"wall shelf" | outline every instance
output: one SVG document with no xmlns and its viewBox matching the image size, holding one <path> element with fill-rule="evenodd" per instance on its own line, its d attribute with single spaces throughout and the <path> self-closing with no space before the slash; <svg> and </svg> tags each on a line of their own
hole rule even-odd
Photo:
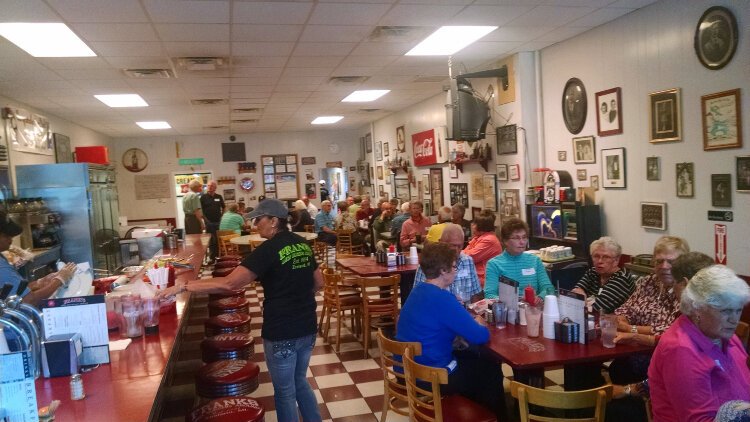
<svg viewBox="0 0 750 422">
<path fill-rule="evenodd" d="M 485 172 L 489 172 L 488 168 L 489 158 L 485 158 L 483 159 L 469 159 L 458 161 L 454 161 L 449 164 L 454 164 L 459 171 L 463 172 L 463 166 L 464 164 L 473 163 L 478 163 L 484 168 Z"/>
</svg>

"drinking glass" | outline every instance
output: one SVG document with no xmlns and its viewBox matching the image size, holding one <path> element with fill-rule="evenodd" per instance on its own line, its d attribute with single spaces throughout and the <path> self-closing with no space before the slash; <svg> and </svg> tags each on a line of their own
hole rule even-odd
<svg viewBox="0 0 750 422">
<path fill-rule="evenodd" d="M 527 335 L 530 337 L 538 337 L 539 335 L 542 315 L 542 310 L 538 307 L 529 305 L 525 308 L 525 312 L 527 325 Z"/>
<path fill-rule="evenodd" d="M 499 329 L 504 329 L 507 324 L 507 319 L 508 309 L 506 305 L 502 302 L 498 302 L 494 304 L 492 309 L 495 322 L 495 327 Z"/>
<path fill-rule="evenodd" d="M 615 346 L 614 339 L 617 333 L 617 319 L 616 315 L 612 314 L 602 314 L 599 321 L 601 330 L 601 339 L 603 347 L 608 348 L 614 348 Z"/>
<path fill-rule="evenodd" d="M 160 300 L 152 296 L 152 298 L 144 298 L 142 302 L 143 322 L 146 334 L 154 334 L 158 333 L 160 314 Z"/>
</svg>

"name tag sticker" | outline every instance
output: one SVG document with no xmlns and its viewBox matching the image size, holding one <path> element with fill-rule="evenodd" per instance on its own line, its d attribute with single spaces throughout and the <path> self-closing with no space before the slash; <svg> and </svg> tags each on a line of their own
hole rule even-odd
<svg viewBox="0 0 750 422">
<path fill-rule="evenodd" d="M 220 202 L 220 199 L 219 198 L 215 198 L 214 201 L 216 202 Z"/>
<path fill-rule="evenodd" d="M 536 274 L 535 268 L 529 268 L 527 269 L 522 269 L 522 275 L 525 276 L 531 276 Z"/>
<path fill-rule="evenodd" d="M 449 372 L 452 372 L 457 366 L 457 362 L 456 360 L 452 360 L 447 366 L 447 370 L 448 368 Z"/>
</svg>

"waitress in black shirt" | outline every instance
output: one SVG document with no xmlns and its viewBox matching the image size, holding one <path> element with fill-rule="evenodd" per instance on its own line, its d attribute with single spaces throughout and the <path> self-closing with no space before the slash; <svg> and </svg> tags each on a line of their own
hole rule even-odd
<svg viewBox="0 0 750 422">
<path fill-rule="evenodd" d="M 288 422 L 298 421 L 297 405 L 303 421 L 320 421 L 321 417 L 314 394 L 306 378 L 307 371 L 317 332 L 315 292 L 323 286 L 323 279 L 312 251 L 305 239 L 289 231 L 287 226 L 288 210 L 284 203 L 275 199 L 265 199 L 249 216 L 261 236 L 267 240 L 261 244 L 228 276 L 196 281 L 177 285 L 162 292 L 160 297 L 185 291 L 215 293 L 226 292 L 243 287 L 258 278 L 264 289 L 264 296 L 262 336 L 264 340 L 264 353 L 274 388 L 274 398 L 278 421 Z"/>
</svg>

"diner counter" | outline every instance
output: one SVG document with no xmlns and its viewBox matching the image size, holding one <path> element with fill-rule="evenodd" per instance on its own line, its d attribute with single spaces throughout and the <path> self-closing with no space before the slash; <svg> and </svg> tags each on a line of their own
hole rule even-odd
<svg viewBox="0 0 750 422">
<path fill-rule="evenodd" d="M 158 403 L 157 393 L 163 381 L 164 371 L 174 352 L 175 341 L 182 332 L 190 295 L 182 294 L 177 297 L 177 314 L 162 314 L 160 318 L 159 334 L 139 337 L 135 339 L 123 350 L 110 352 L 110 364 L 104 364 L 82 375 L 86 396 L 84 400 L 74 401 L 70 399 L 69 377 L 41 378 L 35 381 L 38 407 L 47 406 L 53 399 L 62 401 L 56 413 L 56 421 L 148 421 L 151 417 L 154 405 Z M 187 281 L 199 278 L 203 259 L 210 239 L 209 235 L 187 235 L 183 246 L 181 241 L 177 250 L 164 249 L 164 254 L 172 254 L 179 257 L 191 256 L 190 263 L 194 269 L 177 269 L 177 280 Z M 110 342 L 122 339 L 119 331 L 110 331 Z"/>
</svg>

